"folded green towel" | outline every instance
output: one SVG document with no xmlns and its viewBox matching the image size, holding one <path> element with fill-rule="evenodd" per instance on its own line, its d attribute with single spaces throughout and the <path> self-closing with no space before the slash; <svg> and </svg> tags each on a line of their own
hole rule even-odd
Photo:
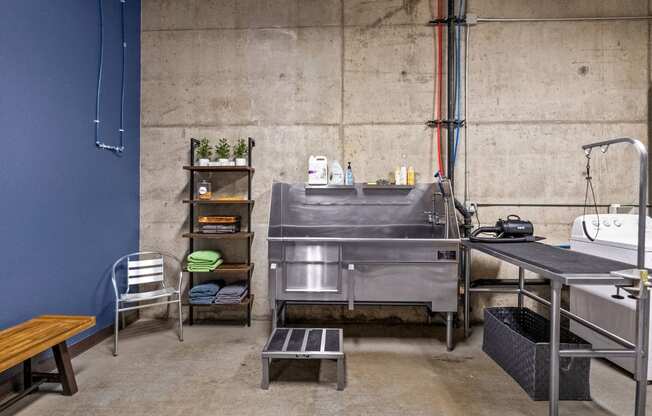
<svg viewBox="0 0 652 416">
<path fill-rule="evenodd" d="M 222 257 L 220 252 L 209 250 L 201 250 L 191 253 L 188 257 L 188 263 L 208 263 L 212 264 Z"/>
<path fill-rule="evenodd" d="M 214 270 L 216 268 L 223 263 L 223 259 L 219 259 L 214 263 L 208 266 L 204 265 L 198 265 L 194 263 L 188 263 L 187 270 L 191 272 L 210 272 Z"/>
</svg>

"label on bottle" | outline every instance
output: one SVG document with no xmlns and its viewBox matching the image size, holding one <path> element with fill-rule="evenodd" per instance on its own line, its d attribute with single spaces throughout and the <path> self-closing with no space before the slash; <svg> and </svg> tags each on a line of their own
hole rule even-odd
<svg viewBox="0 0 652 416">
<path fill-rule="evenodd" d="M 198 193 L 201 195 L 203 195 L 207 193 L 208 192 L 207 187 L 203 186 L 200 186 L 198 190 Z"/>
</svg>

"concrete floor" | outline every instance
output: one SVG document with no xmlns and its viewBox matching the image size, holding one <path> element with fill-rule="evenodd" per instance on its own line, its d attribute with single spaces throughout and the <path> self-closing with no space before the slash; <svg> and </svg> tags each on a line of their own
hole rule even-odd
<svg viewBox="0 0 652 416">
<path fill-rule="evenodd" d="M 273 363 L 270 390 L 260 390 L 260 352 L 269 330 L 269 322 L 256 321 L 250 329 L 232 326 L 197 325 L 185 328 L 185 342 L 179 343 L 170 323 L 158 321 L 139 321 L 122 332 L 120 355 L 115 359 L 111 354 L 111 340 L 107 340 L 73 360 L 80 389 L 77 395 L 70 397 L 44 392 L 47 387 L 20 402 L 6 413 L 23 416 L 42 415 L 245 415 L 446 415 L 547 415 L 547 402 L 534 402 L 492 361 L 481 351 L 482 327 L 476 327 L 470 340 L 459 343 L 454 353 L 446 353 L 443 328 L 384 326 L 345 327 L 345 350 L 347 354 L 348 385 L 344 392 L 335 391 L 335 366 L 333 362 L 300 361 Z M 591 377 L 593 402 L 562 402 L 561 415 L 629 415 L 633 413 L 634 382 L 618 370 L 602 362 L 593 360 Z M 652 414 L 652 405 L 648 405 L 648 414 Z"/>
</svg>

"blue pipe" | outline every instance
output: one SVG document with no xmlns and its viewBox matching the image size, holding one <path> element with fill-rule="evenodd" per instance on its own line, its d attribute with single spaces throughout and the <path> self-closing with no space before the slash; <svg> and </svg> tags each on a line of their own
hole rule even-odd
<svg viewBox="0 0 652 416">
<path fill-rule="evenodd" d="M 122 57 L 121 80 L 121 98 L 120 121 L 119 136 L 120 134 L 120 151 L 124 150 L 124 119 L 125 97 L 125 76 L 126 54 L 126 35 L 125 14 L 125 10 L 126 0 L 121 0 L 121 22 L 122 26 L 121 30 L 122 34 Z"/>
<path fill-rule="evenodd" d="M 98 63 L 99 61 L 97 77 L 96 100 L 95 125 L 95 144 L 99 147 L 101 143 L 99 136 L 100 120 L 99 121 L 100 105 L 100 95 L 102 78 L 103 62 L 103 20 L 102 5 L 101 0 L 98 0 L 99 18 L 99 50 Z"/>
<path fill-rule="evenodd" d="M 461 25 L 457 25 L 456 30 L 456 37 L 455 44 L 456 48 L 455 59 L 455 67 L 456 71 L 455 78 L 455 88 L 457 100 L 456 99 L 455 120 L 458 121 L 461 115 L 460 101 L 461 89 L 461 49 L 460 45 L 461 41 Z M 452 154 L 453 154 L 453 158 L 452 163 L 454 168 L 455 165 L 460 138 L 460 125 L 455 125 L 455 141 Z M 465 0 L 460 0 L 458 18 L 461 19 L 464 9 Z"/>
<path fill-rule="evenodd" d="M 121 153 L 125 151 L 124 140 L 124 135 L 125 131 L 124 126 L 125 90 L 126 45 L 125 5 L 127 0 L 120 0 L 121 4 L 121 29 L 122 51 L 121 86 L 121 97 L 120 120 L 119 134 L 120 142 L 119 146 L 114 146 L 104 143 L 100 138 L 100 107 L 102 79 L 104 55 L 103 22 L 102 0 L 98 0 L 99 20 L 99 47 L 97 83 L 96 96 L 95 131 L 95 143 L 98 148 L 109 150 L 117 153 Z"/>
</svg>

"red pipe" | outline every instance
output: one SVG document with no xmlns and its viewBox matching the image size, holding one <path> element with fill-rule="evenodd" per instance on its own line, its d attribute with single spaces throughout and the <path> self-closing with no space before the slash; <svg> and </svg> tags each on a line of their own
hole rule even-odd
<svg viewBox="0 0 652 416">
<path fill-rule="evenodd" d="M 437 27 L 437 38 L 436 47 L 437 53 L 435 69 L 435 74 L 437 81 L 435 91 L 435 118 L 438 122 L 442 120 L 442 102 L 443 76 L 442 72 L 443 64 L 443 30 L 442 25 L 438 24 Z M 442 176 L 443 170 L 443 164 L 441 150 L 441 124 L 437 123 L 436 137 L 437 145 L 437 159 L 439 176 Z M 437 0 L 437 19 L 443 19 L 443 0 Z"/>
</svg>

